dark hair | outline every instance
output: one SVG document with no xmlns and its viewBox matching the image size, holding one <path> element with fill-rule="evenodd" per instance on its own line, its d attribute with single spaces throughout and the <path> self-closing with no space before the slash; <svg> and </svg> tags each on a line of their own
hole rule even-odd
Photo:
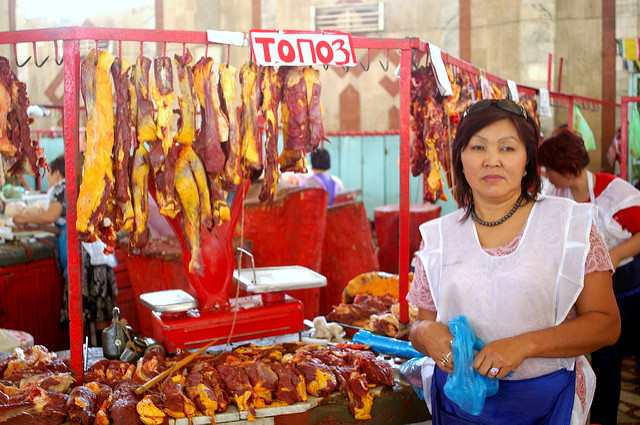
<svg viewBox="0 0 640 425">
<path fill-rule="evenodd" d="M 524 144 L 527 156 L 526 173 L 521 182 L 521 189 L 525 199 L 529 201 L 534 201 L 541 190 L 541 180 L 538 168 L 536 154 L 539 138 L 539 127 L 529 114 L 525 117 L 496 107 L 490 106 L 469 114 L 458 122 L 456 135 L 452 145 L 452 166 L 456 187 L 454 193 L 458 205 L 466 210 L 467 216 L 470 214 L 473 197 L 472 190 L 464 175 L 461 157 L 461 153 L 466 147 L 473 136 L 482 129 L 498 121 L 506 119 L 513 123 L 520 139 Z"/>
<path fill-rule="evenodd" d="M 580 134 L 568 128 L 560 128 L 555 131 L 552 136 L 543 141 L 538 150 L 538 159 L 540 164 L 561 174 L 568 176 L 578 176 L 583 169 L 586 168 L 590 161 L 583 139 Z"/>
<path fill-rule="evenodd" d="M 64 153 L 56 158 L 47 165 L 49 165 L 50 173 L 52 174 L 56 171 L 60 172 L 61 176 L 65 179 L 65 164 Z"/>
<path fill-rule="evenodd" d="M 331 165 L 329 152 L 323 148 L 318 148 L 313 152 L 311 154 L 311 164 L 313 169 L 324 170 L 328 170 Z"/>
</svg>

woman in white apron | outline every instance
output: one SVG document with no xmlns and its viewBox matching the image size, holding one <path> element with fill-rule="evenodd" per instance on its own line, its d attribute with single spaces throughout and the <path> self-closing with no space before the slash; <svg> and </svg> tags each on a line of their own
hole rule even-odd
<svg viewBox="0 0 640 425">
<path fill-rule="evenodd" d="M 408 300 L 419 307 L 419 316 L 411 331 L 413 347 L 435 359 L 430 398 L 433 424 L 569 424 L 585 422 L 593 387 L 588 363 L 580 356 L 612 343 L 618 338 L 620 322 L 611 283 L 611 265 L 602 236 L 595 227 L 595 208 L 567 200 L 540 197 L 540 180 L 536 156 L 539 128 L 520 104 L 507 100 L 480 100 L 470 107 L 460 121 L 452 148 L 452 168 L 457 185 L 455 195 L 461 210 L 421 225 L 423 243 Z M 466 316 L 477 337 L 488 343 L 474 357 L 473 366 L 481 375 L 500 380 L 498 393 L 486 399 L 480 415 L 467 413 L 445 395 L 442 387 L 456 366 L 451 352 L 452 338 L 447 322 L 460 314 Z"/>
<path fill-rule="evenodd" d="M 616 424 L 621 385 L 621 369 L 623 356 L 640 354 L 640 191 L 624 180 L 609 174 L 588 172 L 589 157 L 582 138 L 576 133 L 568 129 L 559 129 L 539 147 L 538 157 L 552 186 L 545 193 L 595 205 L 597 209 L 597 226 L 603 235 L 614 266 L 613 285 L 622 321 L 622 329 L 620 338 L 615 344 L 592 353 L 592 364 L 597 380 L 597 387 L 591 411 L 591 422 L 604 425 Z"/>
</svg>

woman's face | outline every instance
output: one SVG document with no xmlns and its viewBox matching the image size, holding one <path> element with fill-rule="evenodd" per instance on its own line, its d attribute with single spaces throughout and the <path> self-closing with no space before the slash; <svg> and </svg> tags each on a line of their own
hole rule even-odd
<svg viewBox="0 0 640 425">
<path fill-rule="evenodd" d="M 555 187 L 560 189 L 567 188 L 571 186 L 573 182 L 573 178 L 552 169 L 546 166 L 544 173 L 551 183 Z"/>
<path fill-rule="evenodd" d="M 495 122 L 485 127 L 472 136 L 467 145 L 461 153 L 461 159 L 465 177 L 473 192 L 474 201 L 500 202 L 519 197 L 521 190 L 521 181 L 525 172 L 527 161 L 525 144 L 521 141 L 515 126 L 510 120 L 504 119 Z"/>
</svg>

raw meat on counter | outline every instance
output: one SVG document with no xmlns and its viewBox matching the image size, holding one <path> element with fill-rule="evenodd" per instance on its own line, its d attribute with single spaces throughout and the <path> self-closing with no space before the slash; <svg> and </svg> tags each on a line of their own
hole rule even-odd
<svg viewBox="0 0 640 425">
<path fill-rule="evenodd" d="M 264 347 L 247 344 L 219 354 L 202 354 L 183 367 L 172 371 L 168 377 L 143 394 L 138 394 L 141 385 L 174 365 L 189 353 L 179 353 L 174 357 L 166 358 L 160 349 L 151 350 L 134 365 L 120 360 L 100 360 L 89 367 L 84 374 L 84 385 L 72 387 L 75 381 L 70 372 L 69 358 L 61 359 L 41 346 L 15 350 L 13 355 L 0 361 L 0 422 L 39 424 L 62 424 L 66 422 L 103 425 L 163 424 L 170 418 L 209 416 L 213 422 L 215 413 L 224 412 L 231 403 L 247 413 L 250 421 L 256 417 L 256 410 L 263 407 L 284 406 L 307 400 L 308 395 L 326 397 L 337 389 L 348 398 L 351 411 L 357 421 L 370 419 L 374 396 L 370 389 L 380 386 L 393 386 L 393 375 L 390 363 L 376 356 L 368 347 L 361 344 L 339 344 L 329 348 L 301 343 L 289 343 Z"/>
</svg>

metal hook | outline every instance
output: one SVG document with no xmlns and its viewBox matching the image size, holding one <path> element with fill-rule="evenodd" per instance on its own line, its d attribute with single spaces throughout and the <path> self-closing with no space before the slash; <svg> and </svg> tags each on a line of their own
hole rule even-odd
<svg viewBox="0 0 640 425">
<path fill-rule="evenodd" d="M 362 63 L 363 62 L 359 62 L 360 65 L 366 73 L 369 69 L 370 65 L 370 49 L 367 49 L 367 64 L 366 68 Z"/>
<path fill-rule="evenodd" d="M 382 64 L 382 63 L 379 59 L 379 62 L 384 72 L 388 71 L 389 65 L 389 51 L 387 48 L 386 53 L 386 66 Z"/>
<path fill-rule="evenodd" d="M 54 60 L 57 65 L 62 65 L 63 63 L 63 58 L 60 58 L 59 62 L 58 59 L 58 47 L 57 40 L 52 41 L 54 42 L 55 58 Z"/>
<path fill-rule="evenodd" d="M 411 59 L 412 69 L 418 69 L 419 67 L 422 54 L 422 53 L 417 51 L 416 49 L 412 49 L 412 55 Z M 416 60 L 417 58 L 417 62 Z"/>
<path fill-rule="evenodd" d="M 324 64 L 322 65 L 325 70 L 328 70 L 329 66 L 328 64 Z"/>
<path fill-rule="evenodd" d="M 341 66 L 342 70 L 346 73 L 348 73 L 349 69 L 349 67 L 347 66 Z"/>
<path fill-rule="evenodd" d="M 15 61 L 17 66 L 19 67 L 23 67 L 24 66 L 28 63 L 31 58 L 31 56 L 30 56 L 21 64 L 18 62 L 17 57 L 17 51 L 16 44 L 13 44 L 14 56 Z"/>
<path fill-rule="evenodd" d="M 49 57 L 48 55 L 41 63 L 38 63 L 37 57 L 37 53 L 36 42 L 32 42 L 33 49 L 34 55 L 33 53 L 34 60 L 34 64 L 38 67 L 42 67 L 47 61 Z"/>
</svg>

